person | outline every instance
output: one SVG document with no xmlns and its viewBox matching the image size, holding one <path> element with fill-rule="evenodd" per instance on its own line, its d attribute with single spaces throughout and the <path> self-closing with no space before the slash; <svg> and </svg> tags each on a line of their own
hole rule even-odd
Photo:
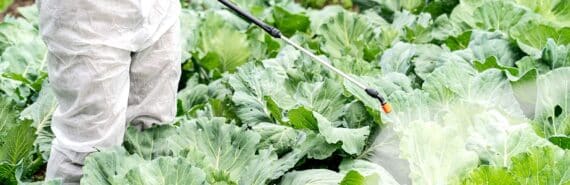
<svg viewBox="0 0 570 185">
<path fill-rule="evenodd" d="M 177 0 L 40 0 L 36 3 L 39 9 L 39 27 L 42 38 L 48 49 L 47 59 L 48 79 L 58 103 L 52 118 L 52 130 L 55 136 L 47 166 L 46 179 L 61 178 L 65 184 L 78 184 L 82 176 L 82 168 L 86 156 L 98 150 L 122 145 L 125 131 L 129 123 L 139 129 L 144 129 L 173 120 L 176 112 L 176 97 L 181 70 L 181 47 L 179 17 L 181 3 Z"/>
</svg>

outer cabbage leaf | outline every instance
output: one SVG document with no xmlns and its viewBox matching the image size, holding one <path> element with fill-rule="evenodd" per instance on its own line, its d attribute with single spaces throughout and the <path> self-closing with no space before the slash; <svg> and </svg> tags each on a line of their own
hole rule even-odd
<svg viewBox="0 0 570 185">
<path fill-rule="evenodd" d="M 499 30 L 508 33 L 510 28 L 526 19 L 527 11 L 521 7 L 507 1 L 489 1 L 476 8 L 473 14 L 476 26 L 480 29 L 487 30 Z"/>
<path fill-rule="evenodd" d="M 297 103 L 303 105 L 307 108 L 324 116 L 329 120 L 335 121 L 339 119 L 344 113 L 343 107 L 345 106 L 346 100 L 343 95 L 342 86 L 338 83 L 332 80 L 325 80 L 324 82 L 306 83 L 301 83 L 298 87 L 294 96 L 295 100 L 299 102 Z"/>
<path fill-rule="evenodd" d="M 180 14 L 180 21 L 182 41 L 182 61 L 184 62 L 192 57 L 191 51 L 195 48 L 199 39 L 198 34 L 198 28 L 200 24 L 200 19 L 197 12 L 187 9 L 183 9 Z"/>
<path fill-rule="evenodd" d="M 451 64 L 450 64 L 440 68 L 433 73 L 425 82 L 423 88 L 433 96 L 436 99 L 440 102 L 452 102 L 457 99 L 461 98 L 461 101 L 473 102 L 500 107 L 509 114 L 522 117 L 523 113 L 514 97 L 509 81 L 497 70 L 489 70 L 477 75 L 477 72 L 469 66 L 458 64 Z"/>
<path fill-rule="evenodd" d="M 280 158 L 273 152 L 271 148 L 267 150 L 261 150 L 254 160 L 251 161 L 245 168 L 241 178 L 238 184 L 242 184 L 263 185 L 268 184 L 267 181 L 277 179 L 279 178 L 288 171 L 295 166 L 296 163 L 305 155 L 305 151 L 297 150 L 297 149 Z"/>
<path fill-rule="evenodd" d="M 450 36 L 459 35 L 462 31 L 461 27 L 454 22 L 450 20 L 447 15 L 440 15 L 442 16 L 432 18 L 432 16 L 428 13 L 420 13 L 419 15 L 415 15 L 407 11 L 401 12 L 395 12 L 394 17 L 393 24 L 391 25 L 394 29 L 399 30 L 401 38 L 409 42 L 418 43 L 428 43 L 434 40 L 443 40 Z M 388 27 L 387 25 L 382 27 Z"/>
<path fill-rule="evenodd" d="M 380 73 L 379 65 L 378 67 L 377 64 L 366 62 L 365 60 L 357 58 L 353 58 L 352 56 L 345 56 L 339 59 L 334 59 L 332 60 L 333 66 L 334 66 L 338 69 L 346 73 L 357 75 L 375 75 Z"/>
<path fill-rule="evenodd" d="M 383 121 L 385 125 L 368 150 L 372 150 L 374 152 L 365 158 L 375 163 L 380 165 L 390 172 L 399 183 L 404 184 L 412 184 L 410 176 L 410 164 L 407 158 L 402 157 L 400 148 L 401 142 L 401 136 L 395 129 L 402 124 L 407 124 L 416 120 L 434 120 L 438 115 L 433 113 L 432 101 L 429 97 L 429 94 L 417 89 L 411 92 L 397 92 L 388 97 L 388 98 L 393 106 L 393 111 L 388 115 L 383 117 Z"/>
<path fill-rule="evenodd" d="M 366 182 L 365 178 L 361 174 L 356 171 L 349 171 L 346 175 L 342 180 L 340 183 L 340 185 L 354 185 L 365 184 Z"/>
<path fill-rule="evenodd" d="M 371 1 L 367 1 L 369 2 L 361 1 L 356 1 L 360 6 L 364 5 L 369 4 L 368 6 L 374 7 L 375 6 L 385 8 L 391 12 L 395 12 L 403 10 L 407 10 L 409 11 L 416 12 L 421 11 L 424 6 L 426 6 L 427 1 L 417 0 L 401 0 L 397 1 L 385 0 L 375 0 Z"/>
<path fill-rule="evenodd" d="M 19 112 L 16 105 L 10 100 L 0 95 L 0 146 L 4 150 L 4 146 L 9 136 L 18 133 L 12 133 L 18 126 L 17 121 L 17 117 Z M 3 158 L 8 154 L 1 154 L 5 152 L 3 150 L 0 154 L 0 180 L 10 182 L 15 182 L 15 179 L 12 178 L 15 169 L 15 165 Z"/>
<path fill-rule="evenodd" d="M 570 133 L 570 69 L 568 66 L 563 68 L 559 68 L 539 77 L 537 82 L 538 86 L 537 102 L 536 103 L 534 126 L 539 135 L 547 138 L 555 136 L 563 136 L 568 137 Z"/>
<path fill-rule="evenodd" d="M 294 78 L 294 79 L 298 78 L 302 78 L 302 81 L 313 81 L 304 77 L 304 75 L 311 75 L 305 73 L 310 73 L 308 68 L 311 67 L 304 63 L 309 63 L 313 66 L 319 67 L 318 65 L 314 65 L 314 61 L 305 61 L 303 57 L 299 51 L 294 48 L 290 46 L 285 46 L 279 51 L 278 55 L 274 58 L 263 60 L 263 66 L 265 69 L 270 70 L 277 76 L 284 78 Z M 293 37 L 292 39 L 301 38 L 299 37 Z"/>
<path fill-rule="evenodd" d="M 453 53 L 447 49 L 441 48 L 432 44 L 411 44 L 400 42 L 389 49 L 385 51 L 380 60 L 380 65 L 385 73 L 396 72 L 412 76 L 413 73 L 421 79 L 425 79 L 434 70 L 446 63 L 453 62 L 468 62 L 462 57 Z"/>
<path fill-rule="evenodd" d="M 11 17 L 5 17 L 4 21 L 0 25 L 0 50 L 4 50 L 8 45 L 11 45 L 23 43 L 27 43 L 32 42 L 36 38 L 38 34 L 37 29 L 35 29 L 33 24 L 23 19 L 19 19 Z"/>
<path fill-rule="evenodd" d="M 18 108 L 15 103 L 10 100 L 6 97 L 0 96 L 0 138 L 2 138 L 6 137 L 5 136 L 11 128 L 17 125 L 16 123 L 18 116 L 19 112 Z M 0 140 L 0 144 L 4 142 L 4 139 Z"/>
<path fill-rule="evenodd" d="M 394 18 L 392 26 L 400 31 L 403 39 L 409 42 L 420 43 L 426 43 L 432 40 L 431 34 L 431 26 L 432 22 L 431 15 L 427 13 L 422 13 L 418 15 L 415 15 L 407 11 L 397 12 L 394 14 Z"/>
<path fill-rule="evenodd" d="M 515 117 L 523 117 L 522 111 L 515 98 L 510 84 L 506 77 L 502 75 L 499 70 L 488 70 L 482 73 L 478 73 L 473 69 L 466 65 L 455 63 L 451 63 L 438 69 L 428 77 L 423 87 L 430 95 L 433 98 L 439 102 L 453 102 L 457 100 L 483 105 L 487 105 L 497 107 L 503 111 Z"/>
<path fill-rule="evenodd" d="M 165 157 L 160 157 L 151 161 L 146 161 L 137 155 L 130 155 L 122 148 L 115 148 L 110 150 L 96 153 L 89 155 L 86 159 L 84 169 L 85 175 L 81 180 L 81 184 L 113 185 L 126 184 L 185 184 L 205 184 L 205 175 L 203 171 L 193 166 L 188 162 L 181 158 Z"/>
<path fill-rule="evenodd" d="M 512 158 L 513 163 L 512 168 L 512 173 L 520 183 L 537 184 L 567 184 L 570 180 L 570 153 L 553 147 L 543 147 L 539 148 L 532 148 L 529 152 L 518 155 Z"/>
<path fill-rule="evenodd" d="M 519 70 L 518 69 L 514 67 L 510 67 L 502 65 L 498 62 L 498 60 L 495 56 L 491 56 L 484 60 L 480 61 L 474 61 L 473 66 L 477 71 L 482 72 L 486 70 L 495 68 L 498 69 L 505 71 L 507 76 L 511 79 L 509 80 L 515 80 L 519 74 Z"/>
<path fill-rule="evenodd" d="M 247 29 L 248 40 L 251 50 L 251 56 L 249 61 L 254 60 L 262 60 L 273 57 L 278 54 L 280 48 L 282 44 L 277 40 L 268 34 L 262 29 Z"/>
<path fill-rule="evenodd" d="M 319 9 L 330 4 L 335 4 L 342 5 L 342 7 L 349 9 L 353 6 L 351 5 L 353 5 L 351 0 L 301 0 L 303 1 L 299 1 L 305 6 L 309 6 L 310 7 Z"/>
<path fill-rule="evenodd" d="M 57 107 L 57 103 L 56 98 L 48 83 L 44 83 L 38 97 L 34 103 L 23 110 L 19 117 L 22 119 L 26 119 L 33 120 L 33 125 L 36 129 L 36 133 L 37 137 L 34 143 L 34 145 L 38 147 L 42 155 L 43 159 L 47 161 L 49 157 L 51 149 L 51 142 L 55 136 L 53 134 L 51 130 L 51 117 L 53 113 Z"/>
<path fill-rule="evenodd" d="M 275 20 L 275 24 L 276 26 L 284 35 L 289 37 L 289 36 L 293 35 L 296 31 L 302 32 L 306 31 L 309 27 L 310 26 L 310 22 L 309 17 L 306 16 L 301 13 L 294 13 L 287 10 L 286 9 L 279 6 L 275 6 L 274 8 L 273 6 L 273 19 Z"/>
<path fill-rule="evenodd" d="M 26 174 L 33 170 L 37 170 L 33 166 L 30 156 L 33 149 L 33 145 L 35 138 L 35 129 L 31 127 L 32 121 L 25 121 L 23 122 L 18 122 L 17 125 L 8 130 L 7 136 L 1 138 L 3 141 L 0 145 L 0 181 L 5 182 L 9 182 L 7 184 L 16 183 L 15 173 L 18 166 L 23 165 Z"/>
<path fill-rule="evenodd" d="M 536 79 L 538 75 L 538 71 L 547 70 L 545 66 L 541 64 L 527 56 L 516 62 L 518 68 L 505 66 L 498 63 L 496 57 L 492 56 L 483 61 L 475 61 L 474 66 L 477 70 L 481 72 L 490 69 L 498 69 L 504 72 L 507 77 L 511 82 L 511 85 L 515 96 L 523 111 L 526 116 L 530 118 L 534 117 L 534 112 L 536 101 Z"/>
<path fill-rule="evenodd" d="M 342 162 L 340 166 L 339 165 L 340 172 L 337 172 L 326 169 L 314 169 L 289 172 L 282 178 L 281 185 L 295 185 L 299 184 L 330 185 L 336 184 L 347 185 L 399 185 L 381 166 L 362 160 L 347 160 Z"/>
<path fill-rule="evenodd" d="M 347 100 L 343 95 L 342 87 L 336 82 L 332 80 L 327 80 L 321 81 L 320 72 L 320 68 L 300 74 L 305 76 L 298 76 L 291 71 L 296 70 L 294 66 L 305 61 L 297 60 L 300 54 L 287 46 L 275 59 L 264 60 L 264 67 L 257 67 L 249 64 L 240 68 L 237 73 L 231 76 L 229 81 L 235 92 L 232 99 L 238 107 L 237 113 L 244 123 L 253 125 L 263 122 L 273 122 L 273 118 L 277 122 L 283 123 L 288 122 L 284 112 L 303 106 L 307 109 L 321 113 L 331 120 L 336 122 L 343 114 L 343 107 Z"/>
<path fill-rule="evenodd" d="M 277 178 L 286 171 L 294 166 L 300 158 L 305 154 L 301 151 L 293 151 L 279 158 L 273 152 L 271 147 L 265 151 L 263 151 L 256 155 L 257 147 L 260 141 L 260 136 L 258 133 L 241 128 L 234 125 L 226 124 L 224 118 L 213 118 L 209 120 L 204 118 L 200 118 L 183 124 L 177 131 L 177 134 L 171 138 L 173 150 L 191 163 L 204 170 L 209 183 L 232 183 L 245 182 L 257 184 L 264 184 L 266 181 Z M 262 169 L 266 171 L 258 171 Z"/>
<path fill-rule="evenodd" d="M 444 40 L 452 36 L 457 36 L 461 34 L 464 30 L 456 23 L 452 20 L 446 15 L 442 15 L 434 19 L 432 26 L 431 24 L 431 31 L 430 33 L 432 38 L 439 40 Z"/>
<path fill-rule="evenodd" d="M 290 124 L 293 128 L 298 129 L 310 130 L 314 131 L 318 131 L 318 127 L 316 118 L 312 115 L 312 111 L 308 110 L 306 107 L 302 106 L 299 107 L 294 109 L 292 109 L 288 112 L 288 116 L 290 121 Z"/>
<path fill-rule="evenodd" d="M 43 42 L 42 42 L 39 37 L 27 43 L 23 43 L 6 48 L 2 54 L 1 58 L 3 62 L 8 64 L 0 68 L 0 72 L 18 75 L 30 80 L 34 80 L 34 78 L 39 78 L 41 73 L 45 73 L 46 69 L 45 60 L 47 49 Z"/>
<path fill-rule="evenodd" d="M 177 131 L 177 133 L 172 139 L 173 144 L 171 148 L 177 153 L 184 150 L 189 150 L 186 158 L 192 163 L 203 169 L 210 178 L 216 173 L 227 174 L 229 179 L 236 182 L 240 179 L 240 175 L 241 171 L 247 163 L 255 157 L 256 146 L 259 142 L 260 138 L 259 134 L 251 131 L 247 131 L 243 129 L 233 125 L 226 124 L 224 118 L 214 118 L 210 120 L 202 118 L 201 119 L 193 120 L 181 126 Z"/>
<path fill-rule="evenodd" d="M 502 33 L 498 32 L 491 32 L 473 31 L 471 36 L 471 40 L 468 47 L 473 51 L 473 54 L 476 59 L 483 60 L 487 59 L 488 57 L 495 56 L 498 60 L 499 64 L 509 67 L 513 67 L 516 61 L 521 57 L 518 49 L 514 45 L 510 43 L 506 37 Z"/>
<path fill-rule="evenodd" d="M 316 31 L 322 38 L 321 50 L 333 58 L 340 58 L 343 56 L 349 55 L 356 58 L 361 58 L 370 61 L 375 59 L 379 53 L 380 49 L 376 42 L 377 37 L 373 30 L 373 28 L 369 25 L 364 17 L 356 14 L 344 11 L 331 18 Z"/>
<path fill-rule="evenodd" d="M 219 16 L 212 12 L 211 12 L 206 15 L 205 19 L 199 29 L 198 52 L 197 58 L 202 66 L 210 70 L 218 69 L 221 73 L 226 71 L 233 72 L 239 66 L 246 63 L 251 54 L 249 45 L 247 39 L 247 35 L 230 26 L 223 24 L 223 20 Z"/>
<path fill-rule="evenodd" d="M 171 155 L 171 149 L 170 151 L 171 144 L 167 138 L 175 134 L 175 130 L 172 126 L 166 125 L 164 126 L 158 126 L 147 129 L 140 131 L 134 127 L 129 127 L 125 136 L 125 140 L 123 144 L 129 153 L 138 155 L 146 160 L 150 160 L 156 158 L 160 156 L 164 156 Z"/>
<path fill-rule="evenodd" d="M 412 66 L 411 60 L 416 56 L 416 50 L 414 46 L 415 45 L 399 42 L 389 49 L 384 52 L 380 60 L 380 64 L 384 72 L 398 72 L 404 74 L 408 74 Z"/>
<path fill-rule="evenodd" d="M 525 20 L 529 19 L 528 11 L 524 7 L 508 1 L 486 0 L 479 0 L 475 1 L 471 0 L 463 0 L 459 5 L 455 7 L 451 14 L 451 19 L 458 24 L 462 25 L 463 28 L 468 29 L 473 29 L 473 28 L 491 31 L 501 31 L 508 34 L 510 28 Z"/>
<path fill-rule="evenodd" d="M 310 169 L 312 170 L 295 171 L 287 173 L 282 179 L 280 185 L 294 185 L 303 184 L 322 185 L 326 185 L 339 184 L 344 176 L 333 171 L 325 169 Z"/>
<path fill-rule="evenodd" d="M 207 86 L 203 84 L 188 84 L 187 82 L 186 88 L 183 89 L 178 92 L 177 96 L 178 102 L 178 108 L 182 110 L 178 110 L 178 111 L 187 112 L 191 110 L 194 106 L 206 103 L 208 100 L 208 86 Z M 187 81 L 190 82 L 191 80 Z"/>
<path fill-rule="evenodd" d="M 397 92 L 389 96 L 390 102 L 393 107 L 393 111 L 389 114 L 383 117 L 383 122 L 388 123 L 405 124 L 417 120 L 431 121 L 436 119 L 438 116 L 432 113 L 434 106 L 438 106 L 441 102 L 438 102 L 436 98 L 432 98 L 430 94 L 424 91 L 418 90 L 414 90 L 409 92 Z"/>
<path fill-rule="evenodd" d="M 440 122 L 426 121 L 414 121 L 403 126 L 398 125 L 395 130 L 400 136 L 400 157 L 405 158 L 410 165 L 410 177 L 414 183 L 429 184 L 441 184 L 456 183 L 471 169 L 475 168 L 480 160 L 495 166 L 507 166 L 511 164 L 510 158 L 514 155 L 524 152 L 531 146 L 542 146 L 547 144 L 528 129 L 524 129 L 525 122 L 519 123 L 515 121 L 505 113 L 501 113 L 496 110 L 488 111 L 476 105 L 466 105 L 462 107 L 456 105 L 450 113 L 432 112 L 430 114 L 440 114 L 444 118 Z M 392 170 L 398 169 L 391 166 Z"/>
<path fill-rule="evenodd" d="M 424 89 L 429 92 L 437 92 L 435 97 L 441 101 L 445 101 L 449 102 L 443 106 L 443 110 L 449 110 L 445 118 L 454 123 L 461 123 L 467 132 L 464 133 L 469 139 L 468 143 L 471 150 L 477 151 L 480 157 L 494 164 L 506 166 L 510 162 L 505 160 L 511 155 L 524 151 L 526 147 L 545 145 L 544 141 L 538 138 L 526 128 L 527 122 L 515 98 L 508 80 L 498 70 L 489 70 L 482 73 L 469 72 L 469 68 L 455 67 L 450 65 L 441 68 L 431 76 L 424 85 Z M 455 74 L 460 76 L 454 76 L 450 78 L 450 74 Z M 449 78 L 457 81 L 450 81 Z M 446 77 L 442 76 L 447 73 Z M 458 101 L 462 103 L 454 103 Z"/>
<path fill-rule="evenodd" d="M 465 32 L 464 32 L 459 35 L 452 37 L 447 38 L 444 42 L 448 48 L 449 47 L 452 51 L 458 50 L 465 49 L 468 47 L 470 40 L 472 32 L 473 31 L 467 31 Z"/>
<path fill-rule="evenodd" d="M 313 159 L 322 160 L 330 157 L 340 146 L 337 144 L 332 144 L 328 143 L 324 137 L 324 136 L 314 133 L 308 133 L 305 142 L 301 143 L 299 148 L 303 151 L 307 151 L 307 157 Z"/>
<path fill-rule="evenodd" d="M 554 40 L 550 39 L 548 39 L 545 47 L 542 52 L 542 57 L 540 61 L 552 69 L 555 69 L 561 67 L 565 67 L 570 66 L 570 44 L 565 46 L 563 45 L 557 45 Z"/>
<path fill-rule="evenodd" d="M 528 21 L 529 22 L 522 23 L 515 27 L 511 31 L 511 37 L 515 39 L 519 47 L 526 53 L 535 58 L 539 58 L 542 54 L 542 50 L 546 45 L 549 38 L 554 40 L 557 44 L 565 45 L 570 44 L 570 28 L 567 27 L 563 28 L 558 28 L 551 26 L 547 24 L 541 23 L 538 20 Z"/>
<path fill-rule="evenodd" d="M 312 31 L 318 30 L 321 26 L 323 24 L 332 17 L 344 11 L 344 10 L 341 6 L 335 5 L 331 5 L 323 8 L 324 9 L 316 10 L 312 9 L 308 10 L 307 15 L 309 16 L 310 20 L 310 27 Z"/>
<path fill-rule="evenodd" d="M 354 101 L 345 106 L 345 113 L 342 119 L 346 124 L 345 126 L 348 128 L 360 128 L 366 126 L 371 126 L 374 128 L 377 124 L 378 121 L 376 112 L 373 112 L 368 108 L 362 102 L 358 101 Z"/>
<path fill-rule="evenodd" d="M 15 100 L 19 103 L 27 103 L 29 97 L 34 91 L 38 92 L 41 88 L 43 80 L 47 77 L 45 61 L 47 49 L 40 37 L 36 26 L 26 20 L 21 18 L 14 19 L 9 17 L 0 25 L 0 51 L 2 51 L 0 62 L 0 91 L 4 91 L 11 99 Z"/>
<path fill-rule="evenodd" d="M 476 8 L 485 2 L 487 2 L 487 0 L 483 1 L 462 0 L 452 11 L 449 17 L 453 20 L 452 21 L 460 25 L 464 29 L 468 29 L 476 27 L 476 26 L 473 14 Z"/>
<path fill-rule="evenodd" d="M 433 1 L 426 1 L 427 5 L 423 8 L 423 11 L 428 12 L 434 16 L 436 16 L 444 14 L 450 14 L 453 9 L 453 7 L 457 6 L 459 2 L 458 0 L 435 0 Z"/>
<path fill-rule="evenodd" d="M 358 172 L 360 176 L 362 176 L 365 184 L 374 185 L 398 185 L 399 183 L 395 181 L 391 174 L 382 167 L 376 164 L 367 161 L 361 160 L 345 160 L 340 164 L 339 169 L 342 172 L 348 172 L 353 171 Z"/>
<path fill-rule="evenodd" d="M 239 69 L 238 72 L 230 77 L 229 82 L 232 87 L 235 91 L 231 100 L 237 105 L 237 115 L 244 123 L 254 125 L 263 122 L 271 122 L 271 114 L 266 107 L 267 102 L 263 97 L 279 97 L 272 100 L 280 107 L 291 107 L 295 104 L 294 100 L 285 88 L 285 77 L 277 75 L 280 74 L 270 70 L 266 70 L 261 67 L 256 67 L 251 64 L 247 64 Z"/>
<path fill-rule="evenodd" d="M 310 130 L 319 135 L 316 139 L 319 139 L 320 136 L 325 139 L 327 143 L 332 145 L 336 144 L 340 144 L 342 149 L 346 152 L 350 154 L 359 154 L 363 149 L 367 138 L 370 133 L 369 127 L 365 126 L 360 128 L 348 128 L 338 127 L 338 125 L 328 120 L 327 118 L 315 111 L 311 112 L 303 107 L 297 109 L 293 109 L 291 113 L 292 115 L 291 123 L 294 128 Z M 328 147 L 326 148 L 328 152 Z"/>
<path fill-rule="evenodd" d="M 549 141 L 558 146 L 562 148 L 567 150 L 570 149 L 570 137 L 566 136 L 553 136 L 547 139 L 549 140 Z"/>
<path fill-rule="evenodd" d="M 515 99 L 508 80 L 497 70 L 488 70 L 482 73 L 478 73 L 469 66 L 456 63 L 449 63 L 434 71 L 426 80 L 423 87 L 425 92 L 418 90 L 411 93 L 398 92 L 393 94 L 390 99 L 394 107 L 393 113 L 386 116 L 384 120 L 388 124 L 393 124 L 394 129 L 399 138 L 381 136 L 376 143 L 384 143 L 399 142 L 400 150 L 399 156 L 409 163 L 410 177 L 414 183 L 425 184 L 438 184 L 459 183 L 464 175 L 477 166 L 479 161 L 498 166 L 509 166 L 511 157 L 525 151 L 530 147 L 547 145 L 545 140 L 540 139 L 528 128 L 526 120 Z M 389 164 L 387 170 L 396 174 L 400 182 L 407 182 L 399 174 L 402 169 Z M 398 153 L 392 154 L 382 150 L 377 150 L 379 156 L 390 156 L 397 160 Z"/>
<path fill-rule="evenodd" d="M 471 168 L 475 167 L 477 163 L 477 156 L 475 152 L 468 151 L 465 147 L 465 139 L 455 132 L 459 131 L 453 126 L 445 126 L 432 122 L 413 122 L 406 125 L 405 130 L 399 131 L 402 135 L 401 142 L 401 155 L 409 161 L 411 171 L 410 176 L 414 184 L 451 184 L 458 181 L 461 175 L 465 173 Z"/>
<path fill-rule="evenodd" d="M 464 119 L 464 134 L 467 138 L 465 146 L 469 150 L 477 152 L 480 160 L 487 164 L 491 164 L 497 166 L 508 166 L 511 162 L 509 159 L 514 155 L 525 151 L 532 146 L 543 146 L 548 144 L 546 140 L 542 139 L 535 134 L 524 119 L 501 112 L 500 109 L 494 109 L 488 110 L 482 109 L 476 105 L 469 105 L 477 108 L 458 108 L 459 112 L 472 111 L 474 115 L 470 120 L 465 120 L 464 116 L 456 116 L 452 114 L 461 114 L 459 113 L 452 113 L 446 117 L 452 121 L 458 122 Z"/>
<path fill-rule="evenodd" d="M 150 162 L 146 162 L 143 164 L 136 165 L 136 167 L 130 170 L 125 174 L 124 181 L 128 184 L 151 185 L 165 185 L 178 184 L 199 185 L 206 184 L 205 181 L 206 176 L 203 171 L 193 166 L 188 162 L 181 158 L 161 157 Z"/>
<path fill-rule="evenodd" d="M 345 128 L 339 128 L 334 126 L 331 122 L 321 115 L 313 111 L 313 115 L 318 123 L 319 133 L 324 136 L 327 142 L 333 144 L 340 142 L 342 143 L 342 149 L 346 152 L 350 154 L 359 154 L 363 149 L 367 138 L 370 133 L 369 127 L 367 126 L 355 129 Z"/>
<path fill-rule="evenodd" d="M 562 27 L 566 27 L 570 26 L 570 2 L 566 1 L 560 1 L 553 7 L 552 11 L 556 18 L 555 19 L 557 20 L 551 22 Z"/>
<path fill-rule="evenodd" d="M 505 167 L 482 166 L 470 172 L 468 176 L 463 180 L 462 184 L 465 185 L 517 185 L 519 184 L 512 176 Z"/>
<path fill-rule="evenodd" d="M 116 148 L 109 150 L 95 153 L 88 156 L 85 160 L 83 169 L 84 175 L 81 180 L 81 184 L 92 185 L 104 185 L 125 184 L 124 177 L 130 170 L 135 168 L 140 165 L 145 163 L 144 159 L 137 155 L 133 155 L 129 156 L 127 152 L 124 148 Z"/>
<path fill-rule="evenodd" d="M 473 171 L 464 179 L 463 184 L 540 184 L 551 185 L 566 184 L 570 183 L 570 156 L 568 152 L 551 146 L 544 147 L 535 147 L 531 148 L 526 152 L 516 155 L 511 158 L 513 162 L 511 166 L 507 167 L 482 166 Z"/>
<path fill-rule="evenodd" d="M 539 1 L 531 0 L 515 0 L 519 4 L 525 6 L 537 14 L 541 15 L 540 20 L 545 20 L 552 24 L 553 24 L 559 27 L 566 27 L 570 26 L 570 4 L 568 1 L 560 0 L 543 0 Z"/>
<path fill-rule="evenodd" d="M 372 10 L 368 10 L 361 13 L 363 14 L 363 15 L 371 26 L 374 27 L 374 33 L 375 31 L 379 35 L 378 42 L 380 46 L 381 49 L 384 50 L 390 47 L 394 43 L 400 39 L 401 30 L 391 24 L 376 12 Z"/>
<path fill-rule="evenodd" d="M 297 145 L 301 140 L 304 135 L 300 132 L 290 127 L 269 123 L 260 123 L 260 124 L 253 126 L 252 129 L 257 132 L 261 137 L 261 141 L 257 148 L 266 149 L 271 146 L 277 151 L 285 151 Z"/>
<path fill-rule="evenodd" d="M 37 7 L 38 6 L 26 6 L 22 7 L 18 7 L 17 9 L 19 14 L 24 18 L 30 23 L 34 25 L 37 25 L 39 22 L 39 11 Z"/>
</svg>

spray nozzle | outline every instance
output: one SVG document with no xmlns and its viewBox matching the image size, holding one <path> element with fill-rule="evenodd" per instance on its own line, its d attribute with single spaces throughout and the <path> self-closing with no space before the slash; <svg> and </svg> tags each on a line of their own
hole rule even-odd
<svg viewBox="0 0 570 185">
<path fill-rule="evenodd" d="M 365 90 L 368 95 L 380 101 L 380 107 L 385 113 L 389 113 L 393 110 L 392 109 L 391 105 L 387 102 L 385 100 L 378 92 L 378 91 L 372 88 L 366 88 Z"/>
</svg>

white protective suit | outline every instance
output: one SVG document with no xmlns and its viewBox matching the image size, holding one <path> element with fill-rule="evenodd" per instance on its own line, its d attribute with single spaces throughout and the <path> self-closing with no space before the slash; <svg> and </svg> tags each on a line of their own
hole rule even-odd
<svg viewBox="0 0 570 185">
<path fill-rule="evenodd" d="M 52 129 L 55 135 L 46 174 L 48 179 L 62 178 L 66 184 L 78 184 L 82 174 L 83 161 L 88 154 L 100 149 L 120 145 L 123 141 L 127 123 L 135 124 L 140 128 L 146 128 L 152 125 L 170 121 L 174 118 L 176 110 L 176 95 L 180 72 L 181 49 L 179 17 L 180 7 L 180 0 L 38 0 L 40 16 L 40 31 L 49 51 L 47 58 L 49 79 L 59 104 L 52 117 Z"/>
</svg>

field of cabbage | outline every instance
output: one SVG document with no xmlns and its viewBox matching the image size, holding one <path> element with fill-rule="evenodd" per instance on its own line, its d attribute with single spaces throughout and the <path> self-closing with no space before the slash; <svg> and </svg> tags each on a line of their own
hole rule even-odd
<svg viewBox="0 0 570 185">
<path fill-rule="evenodd" d="M 304 55 L 237 17 L 213 0 L 194 0 L 183 3 L 181 18 L 184 48 L 177 117 L 171 126 L 154 127 L 141 132 L 129 127 L 123 146 L 104 149 L 90 155 L 85 162 L 82 184 L 93 185 L 130 184 L 159 185 L 182 184 L 258 185 L 265 184 L 296 185 L 308 184 L 377 185 L 456 185 L 562 185 L 570 182 L 570 0 L 233 0 L 241 7 L 281 30 L 287 36 L 362 82 L 381 91 L 392 105 L 393 113 L 382 113 L 377 102 L 356 86 L 330 72 Z M 57 105 L 48 83 L 45 60 L 47 49 L 38 34 L 38 19 L 36 6 L 19 8 L 20 17 L 6 17 L 0 25 L 0 185 L 25 184 L 61 184 L 58 180 L 44 181 L 45 166 L 53 136 L 50 127 L 50 118 Z"/>
</svg>

